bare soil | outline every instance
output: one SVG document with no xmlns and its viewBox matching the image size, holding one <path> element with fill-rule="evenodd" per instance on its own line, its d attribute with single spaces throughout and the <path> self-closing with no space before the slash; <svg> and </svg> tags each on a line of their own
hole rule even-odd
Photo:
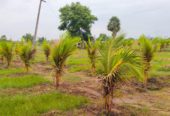
<svg viewBox="0 0 170 116">
<path fill-rule="evenodd" d="M 122 116 L 148 116 L 152 115 L 157 116 L 170 116 L 170 77 L 163 77 L 155 80 L 153 79 L 149 80 L 148 87 L 148 89 L 144 91 L 139 91 L 139 88 L 141 88 L 141 85 L 133 82 L 130 82 L 121 86 L 119 89 L 115 91 L 115 98 L 112 100 L 114 104 L 112 110 L 114 112 L 109 115 L 113 116 L 111 115 Z M 57 111 L 51 111 L 41 115 L 46 116 L 57 116 L 61 115 L 74 116 L 100 116 L 104 115 L 103 111 L 102 102 L 102 92 L 100 79 L 97 77 L 93 77 L 84 72 L 70 73 L 66 71 L 64 72 L 68 75 L 69 74 L 73 74 L 77 76 L 81 77 L 82 81 L 78 82 L 74 84 L 63 81 L 61 81 L 60 86 L 57 90 L 55 88 L 53 84 L 42 84 L 31 88 L 15 89 L 6 89 L 0 90 L 0 94 L 1 93 L 9 95 L 15 94 L 24 93 L 30 94 L 29 93 L 37 94 L 51 91 L 59 91 L 76 95 L 80 95 L 85 96 L 89 99 L 90 103 L 78 109 L 76 109 L 72 111 L 65 112 Z M 34 66 L 30 72 L 30 73 L 34 73 L 44 75 L 48 78 L 52 80 L 53 80 L 53 69 L 50 65 L 46 63 L 42 64 L 38 63 L 40 64 L 34 64 Z M 16 62 L 17 66 L 22 66 L 22 64 L 18 62 Z M 152 89 L 152 88 L 156 88 L 157 89 Z"/>
</svg>

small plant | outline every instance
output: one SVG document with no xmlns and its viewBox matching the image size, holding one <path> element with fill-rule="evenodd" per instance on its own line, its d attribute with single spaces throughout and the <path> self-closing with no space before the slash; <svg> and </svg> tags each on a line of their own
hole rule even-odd
<svg viewBox="0 0 170 116">
<path fill-rule="evenodd" d="M 21 43 L 21 44 L 18 49 L 18 51 L 19 55 L 25 66 L 27 72 L 28 72 L 30 65 L 30 60 L 33 59 L 34 55 L 36 51 L 36 50 L 33 46 L 31 42 L 26 42 L 28 43 Z"/>
<path fill-rule="evenodd" d="M 6 61 L 7 63 L 7 69 L 9 67 L 12 59 L 13 53 L 13 43 L 5 41 L 4 41 L 0 43 L 0 53 L 3 61 L 3 57 Z"/>
<path fill-rule="evenodd" d="M 62 76 L 63 69 L 66 61 L 67 59 L 73 52 L 76 48 L 77 39 L 73 39 L 69 36 L 66 36 L 64 37 L 58 41 L 54 47 L 53 46 L 52 58 L 54 62 L 55 77 L 56 83 L 55 81 L 56 85 L 56 88 L 60 87 L 59 86 L 60 77 Z"/>
<path fill-rule="evenodd" d="M 122 47 L 121 44 L 124 41 L 120 41 L 122 39 L 118 38 L 116 39 L 120 39 L 119 41 L 117 40 L 115 39 L 109 40 L 104 43 L 103 42 L 100 48 L 99 46 L 99 51 L 101 55 L 99 60 L 103 71 L 102 84 L 104 101 L 104 105 L 107 112 L 108 113 L 110 113 L 112 104 L 112 100 L 114 92 L 119 82 L 123 81 L 135 75 L 138 75 L 134 77 L 141 77 L 140 74 L 139 69 L 140 71 L 140 58 L 136 55 L 134 51 Z"/>
<path fill-rule="evenodd" d="M 46 57 L 46 58 L 47 63 L 49 58 L 50 52 L 50 45 L 46 42 L 48 41 L 43 41 L 42 47 L 45 55 Z"/>
<path fill-rule="evenodd" d="M 156 46 L 153 45 L 151 41 L 152 40 L 150 40 L 143 35 L 144 36 L 142 36 L 139 38 L 141 51 L 143 61 L 144 65 L 144 83 L 146 88 L 147 82 L 148 77 L 149 79 L 149 71 L 151 67 L 151 62 L 153 59 L 154 54 L 156 50 Z"/>
<path fill-rule="evenodd" d="M 3 63 L 3 59 L 5 58 L 3 58 L 1 46 L 0 47 L 0 59 L 1 63 Z M 0 44 L 1 44 L 1 43 L 0 42 Z"/>
<path fill-rule="evenodd" d="M 87 48 L 86 46 L 87 50 L 88 56 L 90 60 L 92 73 L 93 75 L 96 71 L 96 65 L 97 51 L 97 43 L 95 42 L 93 42 L 89 40 L 87 44 Z"/>
</svg>

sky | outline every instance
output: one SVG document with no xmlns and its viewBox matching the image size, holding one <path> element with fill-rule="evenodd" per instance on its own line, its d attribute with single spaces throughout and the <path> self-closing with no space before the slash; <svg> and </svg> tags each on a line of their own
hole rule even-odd
<svg viewBox="0 0 170 116">
<path fill-rule="evenodd" d="M 79 2 L 84 5 L 88 6 L 94 15 L 98 17 L 98 21 L 94 23 L 91 30 L 94 37 L 98 37 L 99 33 L 105 33 L 111 36 L 111 32 L 107 31 L 107 25 L 109 20 L 112 16 L 116 16 L 120 19 L 121 23 L 121 29 L 120 33 L 125 33 L 127 37 L 137 37 L 143 34 L 153 37 L 153 36 L 157 36 L 170 37 L 170 0 L 46 0 L 47 2 L 42 4 L 42 7 L 40 19 L 38 34 L 39 38 L 43 36 L 49 39 L 58 39 L 63 32 L 58 30 L 58 26 L 60 25 L 59 12 L 58 10 L 65 5 L 74 2 Z M 0 35 L 7 35 L 7 37 L 16 40 L 20 39 L 23 34 L 30 33 L 34 34 L 34 30 L 36 21 L 36 17 L 38 10 L 39 0 L 0 0 Z"/>
</svg>

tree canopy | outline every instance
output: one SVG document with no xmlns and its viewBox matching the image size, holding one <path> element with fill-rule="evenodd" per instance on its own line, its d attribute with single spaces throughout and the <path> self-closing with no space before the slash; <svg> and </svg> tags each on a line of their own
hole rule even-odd
<svg viewBox="0 0 170 116">
<path fill-rule="evenodd" d="M 33 42 L 33 36 L 29 33 L 28 33 L 24 35 L 23 34 L 22 38 L 24 41 L 28 42 L 30 42 L 28 41 Z"/>
<path fill-rule="evenodd" d="M 7 39 L 6 35 L 2 35 L 0 38 L 0 41 L 6 41 Z"/>
<path fill-rule="evenodd" d="M 108 29 L 108 30 L 112 32 L 112 36 L 115 37 L 117 33 L 120 29 L 120 22 L 119 18 L 118 18 L 114 16 L 110 19 L 110 20 L 107 27 Z"/>
<path fill-rule="evenodd" d="M 59 27 L 60 30 L 66 30 L 73 36 L 82 36 L 82 34 L 83 32 L 87 34 L 91 34 L 90 29 L 92 25 L 97 19 L 97 17 L 91 14 L 91 10 L 87 7 L 82 5 L 78 2 L 74 3 L 70 4 L 72 5 L 67 5 L 62 8 L 59 10 L 61 14 L 60 13 L 61 25 Z"/>
</svg>

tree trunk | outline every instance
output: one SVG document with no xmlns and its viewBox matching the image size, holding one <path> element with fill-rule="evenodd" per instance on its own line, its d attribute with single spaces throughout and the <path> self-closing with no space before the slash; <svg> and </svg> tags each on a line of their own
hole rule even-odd
<svg viewBox="0 0 170 116">
<path fill-rule="evenodd" d="M 8 62 L 7 60 L 7 68 L 9 68 L 10 64 L 9 60 Z"/>
<path fill-rule="evenodd" d="M 95 74 L 96 72 L 96 68 L 95 64 L 92 64 L 92 68 L 91 71 L 92 69 L 92 74 Z"/>
<path fill-rule="evenodd" d="M 146 89 L 147 85 L 148 75 L 148 71 L 146 69 L 144 72 L 144 86 Z"/>
<path fill-rule="evenodd" d="M 55 85 L 56 89 L 59 87 L 60 77 L 61 76 L 59 72 L 56 72 L 56 76 Z"/>
<path fill-rule="evenodd" d="M 46 62 L 48 62 L 49 56 L 46 56 Z"/>
<path fill-rule="evenodd" d="M 114 32 L 112 32 L 112 36 L 114 40 L 116 36 L 116 33 Z"/>
<path fill-rule="evenodd" d="M 108 114 L 111 112 L 112 100 L 112 96 L 109 94 L 105 96 L 104 99 L 105 99 L 104 104 L 106 111 Z"/>
<path fill-rule="evenodd" d="M 26 73 L 27 72 L 29 71 L 29 65 L 25 64 Z"/>
<path fill-rule="evenodd" d="M 147 85 L 147 81 L 149 77 L 149 73 L 148 75 L 150 67 L 150 62 L 146 62 L 146 66 L 144 70 L 144 85 L 146 89 Z"/>
</svg>

